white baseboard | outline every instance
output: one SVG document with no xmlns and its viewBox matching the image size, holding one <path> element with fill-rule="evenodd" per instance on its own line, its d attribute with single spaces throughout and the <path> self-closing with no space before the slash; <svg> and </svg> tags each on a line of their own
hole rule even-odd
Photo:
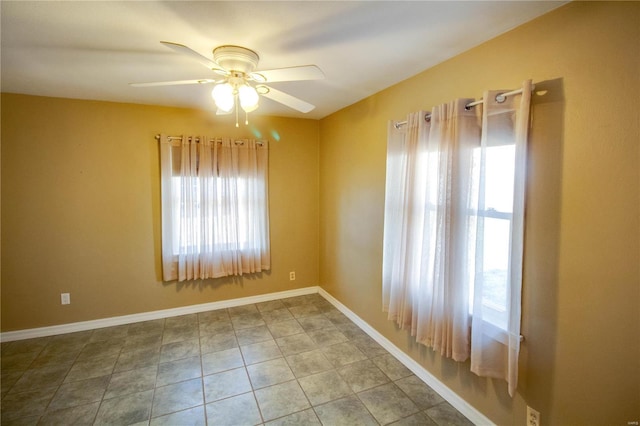
<svg viewBox="0 0 640 426">
<path fill-rule="evenodd" d="M 5 342 L 35 338 L 88 330 L 152 320 L 227 308 L 297 296 L 318 293 L 318 286 L 304 288 L 227 300 L 187 306 L 183 307 L 147 312 L 135 314 L 66 324 L 8 332 L 0 333 L 0 341 Z"/>
<path fill-rule="evenodd" d="M 323 289 L 317 286 L 234 299 L 142 313 L 46 327 L 0 333 L 0 342 L 6 342 L 62 334 L 146 321 L 233 307 L 310 294 L 318 293 L 339 310 L 416 375 L 461 413 L 476 425 L 494 425 L 491 421 L 445 385 L 418 363 L 401 350 L 376 330 Z"/>
<path fill-rule="evenodd" d="M 445 385 L 418 363 L 349 309 L 323 289 L 319 288 L 319 294 L 333 305 L 378 343 L 423 381 L 435 391 L 444 399 L 472 422 L 476 425 L 494 425 L 494 423 L 462 398 Z"/>
</svg>

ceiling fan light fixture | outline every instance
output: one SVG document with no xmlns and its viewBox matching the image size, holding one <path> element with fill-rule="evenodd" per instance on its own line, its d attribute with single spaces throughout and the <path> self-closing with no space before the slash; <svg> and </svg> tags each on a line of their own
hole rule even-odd
<svg viewBox="0 0 640 426">
<path fill-rule="evenodd" d="M 259 97 L 258 93 L 254 87 L 245 84 L 240 86 L 238 90 L 240 105 L 245 112 L 251 112 L 257 109 L 259 101 Z"/>
<path fill-rule="evenodd" d="M 234 91 L 232 86 L 227 82 L 215 85 L 211 93 L 213 99 L 217 107 L 221 110 L 225 112 L 229 112 L 233 109 L 234 105 Z"/>
</svg>

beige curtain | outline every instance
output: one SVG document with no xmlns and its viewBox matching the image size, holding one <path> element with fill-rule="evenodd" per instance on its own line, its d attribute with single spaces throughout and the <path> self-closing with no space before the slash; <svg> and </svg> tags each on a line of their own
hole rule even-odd
<svg viewBox="0 0 640 426">
<path fill-rule="evenodd" d="M 164 281 L 203 279 L 258 272 L 270 269 L 270 248 L 268 202 L 268 143 L 252 140 L 213 139 L 205 136 L 196 137 L 186 136 L 175 141 L 162 134 L 160 140 L 162 191 L 162 242 L 163 276 Z"/>
<path fill-rule="evenodd" d="M 514 396 L 517 385 L 521 319 L 521 300 L 524 236 L 525 196 L 527 149 L 532 84 L 530 80 L 523 82 L 522 93 L 511 96 L 499 103 L 499 94 L 504 91 L 485 91 L 482 120 L 483 131 L 480 151 L 479 189 L 476 264 L 473 310 L 471 359 L 471 370 L 478 375 L 507 380 L 510 395 Z M 495 251 L 504 252 L 502 256 L 495 256 Z M 503 297 L 495 297 L 499 290 Z M 501 188 L 500 192 L 495 191 L 496 186 Z M 498 260 L 505 261 L 501 265 Z"/>
<path fill-rule="evenodd" d="M 388 157 L 383 264 L 383 308 L 400 327 L 410 329 L 416 340 L 457 361 L 465 361 L 469 355 L 469 264 L 468 259 L 469 247 L 474 246 L 475 218 L 467 214 L 473 199 L 471 189 L 473 169 L 473 151 L 479 144 L 480 134 L 475 112 L 466 110 L 465 105 L 473 100 L 461 99 L 433 108 L 430 123 L 425 123 L 423 111 L 408 116 L 407 125 L 397 129 L 393 124 L 389 124 Z"/>
<path fill-rule="evenodd" d="M 517 383 L 517 364 L 520 340 L 520 316 L 522 269 L 526 148 L 531 82 L 523 83 L 522 92 L 496 101 L 496 95 L 507 91 L 490 91 L 485 93 L 484 107 L 464 108 L 472 99 L 462 99 L 432 108 L 430 123 L 424 121 L 425 112 L 410 113 L 405 125 L 397 127 L 390 122 L 388 128 L 387 169 L 383 257 L 383 309 L 400 327 L 410 330 L 416 340 L 457 361 L 471 360 L 471 369 L 479 375 L 505 379 L 513 396 Z"/>
</svg>

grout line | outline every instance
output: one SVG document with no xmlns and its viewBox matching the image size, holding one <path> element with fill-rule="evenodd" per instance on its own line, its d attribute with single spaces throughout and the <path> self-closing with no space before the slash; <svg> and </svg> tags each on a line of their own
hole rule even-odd
<svg viewBox="0 0 640 426">
<path fill-rule="evenodd" d="M 201 340 L 201 330 L 200 326 L 201 324 L 200 319 L 201 321 L 200 315 L 196 314 L 197 321 L 198 335 L 198 355 L 200 359 L 200 365 L 201 375 L 200 377 L 201 381 L 203 404 L 203 413 L 206 426 L 208 423 L 208 418 L 206 406 L 207 405 L 206 394 L 204 379 L 205 375 L 204 373 L 203 358 Z M 161 344 L 160 355 L 160 359 L 162 356 L 162 346 Z M 150 413 L 149 425 L 151 422 L 152 414 Z M 154 395 L 155 393 L 155 387 L 154 389 Z"/>
</svg>

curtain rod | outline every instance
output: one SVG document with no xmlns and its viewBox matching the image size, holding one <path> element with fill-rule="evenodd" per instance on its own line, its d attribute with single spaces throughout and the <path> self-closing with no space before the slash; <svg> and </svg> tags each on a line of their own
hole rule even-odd
<svg viewBox="0 0 640 426">
<path fill-rule="evenodd" d="M 169 136 L 166 138 L 170 141 L 175 140 L 180 140 L 184 137 L 182 136 Z M 154 136 L 157 141 L 160 141 L 161 136 L 162 135 L 158 134 Z M 210 139 L 209 142 L 214 142 L 221 143 L 223 142 L 216 140 L 218 139 Z M 260 145 L 264 145 L 264 141 L 256 141 L 256 144 Z M 200 142 L 200 138 L 199 137 L 195 137 L 195 141 L 196 143 Z M 241 142 L 239 143 L 244 143 L 241 141 L 235 141 L 236 143 Z"/>
<path fill-rule="evenodd" d="M 522 93 L 522 89 L 517 89 L 512 91 L 497 94 L 495 98 L 496 102 L 501 103 L 505 102 L 507 97 Z M 469 103 L 465 105 L 465 109 L 469 110 L 474 107 L 483 103 L 485 101 L 481 98 L 480 100 Z M 406 119 L 405 121 L 397 122 L 394 125 L 395 128 L 398 129 L 402 126 L 407 124 Z M 425 121 L 429 122 L 431 118 L 431 113 L 426 113 L 424 117 Z M 535 89 L 535 85 L 531 85 L 533 91 Z"/>
</svg>

